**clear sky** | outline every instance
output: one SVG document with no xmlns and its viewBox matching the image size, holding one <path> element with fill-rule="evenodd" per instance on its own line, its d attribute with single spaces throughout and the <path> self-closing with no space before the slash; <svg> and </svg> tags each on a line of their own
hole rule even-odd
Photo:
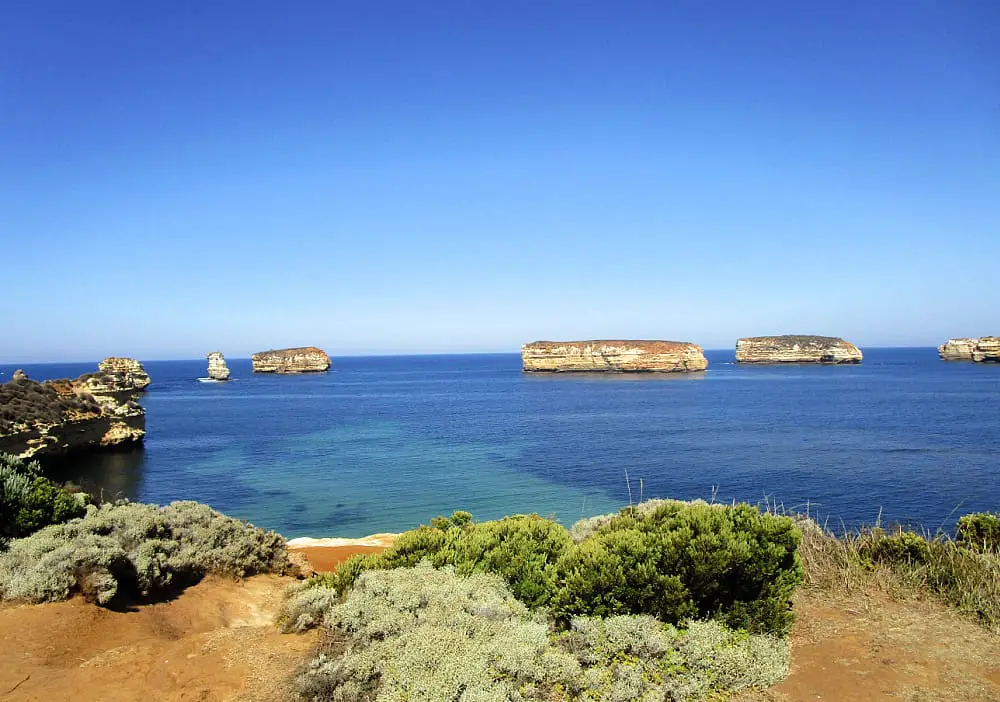
<svg viewBox="0 0 1000 702">
<path fill-rule="evenodd" d="M 802 333 L 840 335 L 862 345 L 931 345 L 955 335 L 1000 334 L 1000 7 L 998 0 L 588 2 L 327 0 L 323 2 L 30 0 L 0 7 L 0 241 L 3 253 L 1 361 L 91 360 L 114 353 L 148 359 L 197 357 L 216 348 L 236 358 L 264 348 L 316 344 L 333 354 L 510 351 L 534 339 L 666 338 L 725 348 L 744 335 Z"/>
</svg>

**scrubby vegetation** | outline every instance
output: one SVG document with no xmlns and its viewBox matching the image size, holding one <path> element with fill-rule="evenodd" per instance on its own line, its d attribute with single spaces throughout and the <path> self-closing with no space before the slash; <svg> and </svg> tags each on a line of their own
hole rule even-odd
<svg viewBox="0 0 1000 702">
<path fill-rule="evenodd" d="M 693 618 L 717 618 L 735 628 L 779 634 L 786 632 L 791 622 L 790 597 L 803 574 L 796 552 L 800 536 L 790 519 L 763 513 L 749 505 L 726 506 L 674 501 L 656 501 L 590 520 L 574 528 L 578 544 L 564 527 L 535 515 L 521 515 L 475 525 L 465 512 L 400 535 L 394 547 L 380 554 L 354 557 L 320 582 L 344 594 L 360 573 L 367 570 L 412 567 L 425 558 L 435 566 L 452 565 L 460 575 L 490 571 L 503 577 L 517 598 L 532 608 L 546 606 L 565 619 L 582 615 L 651 614 L 670 624 Z"/>
<path fill-rule="evenodd" d="M 379 554 L 354 556 L 333 572 L 294 587 L 280 618 L 286 632 L 323 626 L 339 643 L 313 661 L 297 680 L 303 698 L 330 700 L 679 700 L 716 698 L 726 692 L 772 684 L 787 674 L 788 646 L 782 637 L 791 621 L 790 596 L 803 575 L 796 551 L 800 536 L 791 519 L 764 513 L 747 505 L 728 506 L 672 501 L 653 501 L 579 523 L 570 530 L 534 514 L 475 524 L 468 513 L 459 512 L 399 536 L 394 546 Z"/>
<path fill-rule="evenodd" d="M 50 383 L 41 383 L 26 379 L 13 379 L 8 382 L 0 385 L 0 435 L 17 431 L 17 427 L 37 423 L 51 424 L 63 421 L 66 415 L 74 413 L 96 415 L 100 415 L 102 411 L 100 406 L 92 396 L 84 394 L 79 395 L 71 392 L 60 393 L 53 387 L 58 381 Z"/>
<path fill-rule="evenodd" d="M 875 589 L 897 597 L 921 597 L 929 594 L 976 618 L 991 631 L 1000 632 L 1000 557 L 995 539 L 996 514 L 977 514 L 964 516 L 958 522 L 955 539 L 945 533 L 923 534 L 898 528 L 887 531 L 880 528 L 861 529 L 838 536 L 823 529 L 813 522 L 800 520 L 803 540 L 800 550 L 804 562 L 807 586 L 851 592 Z"/>
<path fill-rule="evenodd" d="M 0 599 L 39 602 L 61 600 L 78 591 L 101 605 L 118 606 L 138 599 L 160 595 L 193 582 L 210 572 L 241 577 L 257 573 L 285 571 L 289 567 L 284 540 L 278 535 L 225 516 L 204 505 L 193 502 L 176 502 L 164 507 L 128 502 L 88 507 L 85 517 L 43 528 L 29 537 L 12 541 L 7 551 L 0 554 Z"/>
<path fill-rule="evenodd" d="M 426 562 L 415 567 L 362 573 L 341 603 L 330 600 L 322 605 L 325 625 L 345 639 L 340 650 L 322 654 L 308 665 L 297 680 L 299 695 L 310 700 L 475 700 L 483 702 L 517 700 L 677 700 L 700 699 L 729 691 L 772 684 L 787 674 L 788 644 L 774 636 L 738 634 L 715 622 L 692 622 L 682 630 L 648 616 L 621 616 L 608 619 L 575 617 L 565 632 L 553 631 L 542 612 L 531 612 L 496 574 L 477 573 L 462 578 L 451 566 L 438 570 Z M 316 603 L 312 587 L 294 595 L 290 608 L 300 612 Z M 311 605 L 302 606 L 302 598 L 310 598 Z"/>
<path fill-rule="evenodd" d="M 19 458 L 6 454 L 0 454 L 0 549 L 5 548 L 10 540 L 26 536 L 50 524 L 61 523 L 85 514 L 86 498 L 82 493 L 70 493 L 42 475 L 39 464 L 35 461 L 26 462 Z"/>
</svg>

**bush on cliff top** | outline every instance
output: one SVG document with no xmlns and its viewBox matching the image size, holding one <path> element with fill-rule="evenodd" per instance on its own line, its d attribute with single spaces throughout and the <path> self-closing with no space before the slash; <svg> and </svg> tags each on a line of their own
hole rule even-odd
<svg viewBox="0 0 1000 702">
<path fill-rule="evenodd" d="M 617 702 L 625 700 L 689 700 L 720 697 L 727 692 L 773 684 L 788 672 L 788 643 L 774 637 L 738 634 L 715 622 L 693 622 L 683 631 L 647 616 L 621 616 L 605 620 L 583 617 L 573 619 L 566 633 L 554 634 L 543 617 L 531 613 L 499 576 L 481 573 L 459 577 L 451 566 L 437 571 L 426 561 L 416 567 L 363 573 L 342 602 L 329 601 L 319 615 L 333 635 L 345 638 L 345 650 L 325 652 L 311 662 L 296 680 L 300 696 L 312 700 L 404 700 L 434 702 L 445 700 L 507 701 L 512 700 Z"/>
<path fill-rule="evenodd" d="M 425 559 L 435 566 L 452 565 L 459 574 L 490 572 L 502 576 L 517 598 L 532 608 L 546 606 L 565 619 L 581 615 L 653 614 L 665 622 L 676 623 L 692 618 L 717 618 L 731 627 L 783 635 L 792 622 L 790 596 L 803 576 L 796 550 L 801 536 L 790 519 L 763 513 L 749 505 L 726 506 L 672 501 L 653 501 L 606 516 L 574 530 L 579 543 L 561 525 L 534 515 L 521 515 L 491 522 L 471 523 L 464 515 L 401 534 L 394 546 L 381 554 L 357 556 L 345 562 L 334 572 L 315 581 L 343 595 L 363 571 L 413 566 Z"/>
<path fill-rule="evenodd" d="M 1000 553 L 1000 514 L 981 512 L 962 516 L 958 521 L 956 529 L 957 541 L 962 545 L 973 550 L 984 552 Z"/>
<path fill-rule="evenodd" d="M 40 467 L 37 461 L 26 462 L 18 457 L 0 453 L 0 549 L 5 548 L 9 540 L 26 536 L 50 524 L 60 523 L 85 514 L 86 497 L 81 493 L 70 493 L 40 474 Z"/>
<path fill-rule="evenodd" d="M 289 567 L 284 540 L 277 534 L 228 517 L 196 502 L 175 502 L 165 507 L 135 503 L 122 503 L 88 507 L 84 517 L 44 528 L 29 537 L 12 541 L 8 551 L 0 554 L 0 599 L 40 602 L 64 599 L 77 592 L 102 605 L 119 605 L 190 584 L 210 572 L 241 577 L 264 572 L 283 572 Z"/>
<path fill-rule="evenodd" d="M 647 613 L 672 624 L 691 618 L 717 618 L 729 626 L 754 632 L 786 633 L 793 620 L 790 598 L 803 576 L 797 549 L 802 536 L 789 518 L 766 514 L 751 505 L 711 505 L 701 502 L 658 501 L 652 504 L 626 508 L 600 526 L 559 561 L 560 587 L 551 604 L 557 612 L 566 615 L 589 614 L 603 616 Z"/>
<path fill-rule="evenodd" d="M 103 411 L 94 398 L 88 395 L 65 394 L 58 392 L 52 387 L 52 383 L 41 383 L 27 379 L 13 379 L 8 382 L 0 385 L 0 435 L 12 433 L 18 425 L 39 423 L 52 424 L 62 422 L 67 414 L 74 412 L 98 415 Z"/>
</svg>

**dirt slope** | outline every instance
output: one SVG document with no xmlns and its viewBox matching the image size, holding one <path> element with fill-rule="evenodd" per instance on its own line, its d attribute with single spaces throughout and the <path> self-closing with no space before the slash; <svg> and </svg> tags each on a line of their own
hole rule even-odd
<svg viewBox="0 0 1000 702">
<path fill-rule="evenodd" d="M 281 700 L 285 681 L 314 645 L 316 636 L 282 635 L 271 625 L 284 588 L 292 579 L 260 575 L 243 582 L 210 578 L 184 592 L 174 601 L 145 606 L 131 612 L 111 612 L 77 598 L 60 604 L 0 606 L 0 699 L 9 700 L 252 700 Z"/>
</svg>

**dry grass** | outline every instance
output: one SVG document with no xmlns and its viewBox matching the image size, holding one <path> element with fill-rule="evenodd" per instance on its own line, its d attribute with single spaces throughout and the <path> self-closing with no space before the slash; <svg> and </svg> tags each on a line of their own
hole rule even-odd
<svg viewBox="0 0 1000 702">
<path fill-rule="evenodd" d="M 882 592 L 894 599 L 921 599 L 929 595 L 945 602 L 964 614 L 974 617 L 989 631 L 1000 634 L 1000 555 L 994 552 L 980 553 L 956 543 L 946 534 L 931 535 L 900 531 L 887 533 L 879 529 L 863 529 L 836 536 L 809 520 L 798 521 L 804 535 L 799 549 L 805 572 L 804 587 L 848 595 Z"/>
</svg>

